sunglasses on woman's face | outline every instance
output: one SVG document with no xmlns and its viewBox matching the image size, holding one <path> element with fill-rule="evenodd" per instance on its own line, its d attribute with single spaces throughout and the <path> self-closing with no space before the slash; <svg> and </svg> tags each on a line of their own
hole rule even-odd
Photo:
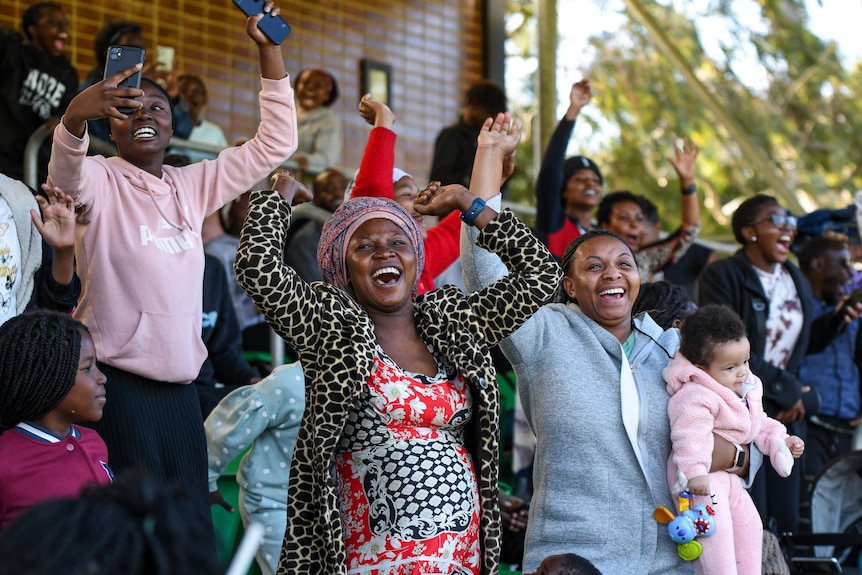
<svg viewBox="0 0 862 575">
<path fill-rule="evenodd" d="M 796 230 L 797 228 L 798 219 L 794 216 L 790 215 L 776 214 L 772 214 L 768 217 L 753 223 L 752 227 L 770 220 L 777 228 L 782 228 L 786 227 L 792 230 Z"/>
</svg>

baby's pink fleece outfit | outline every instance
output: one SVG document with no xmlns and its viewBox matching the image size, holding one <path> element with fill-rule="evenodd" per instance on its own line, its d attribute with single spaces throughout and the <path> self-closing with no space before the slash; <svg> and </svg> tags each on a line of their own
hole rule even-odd
<svg viewBox="0 0 862 575">
<path fill-rule="evenodd" d="M 767 416 L 762 406 L 763 387 L 759 378 L 751 373 L 750 387 L 743 397 L 721 384 L 678 352 L 663 373 L 669 395 L 668 412 L 671 430 L 672 452 L 668 464 L 668 485 L 680 487 L 682 480 L 707 475 L 712 492 L 716 495 L 718 504 L 714 506 L 716 529 L 712 535 L 697 539 L 703 546 L 703 554 L 693 562 L 696 575 L 716 575 L 734 573 L 741 575 L 760 575 L 761 569 L 762 521 L 739 476 L 723 471 L 709 472 L 714 445 L 713 432 L 731 442 L 739 444 L 752 443 L 769 458 L 779 475 L 786 477 L 792 471 L 793 458 L 785 442 L 788 435 L 784 424 Z"/>
</svg>

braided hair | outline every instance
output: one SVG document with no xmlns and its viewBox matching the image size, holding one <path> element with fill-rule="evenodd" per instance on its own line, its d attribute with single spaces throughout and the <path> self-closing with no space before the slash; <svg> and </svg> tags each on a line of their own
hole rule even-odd
<svg viewBox="0 0 862 575">
<path fill-rule="evenodd" d="M 52 575 L 58 573 L 69 575 L 185 575 L 191 573 L 198 575 L 217 575 L 224 573 L 215 556 L 202 543 L 212 529 L 211 518 L 196 511 L 196 497 L 177 484 L 159 482 L 145 471 L 134 469 L 118 476 L 114 483 L 90 487 L 77 497 L 50 500 L 31 507 L 14 520 L 14 527 L 0 532 L 0 574 Z"/>
<path fill-rule="evenodd" d="M 631 312 L 633 317 L 647 312 L 653 320 L 664 330 L 672 328 L 676 320 L 681 321 L 697 308 L 684 288 L 673 284 L 665 280 L 650 282 L 641 283 L 640 292 Z"/>
<path fill-rule="evenodd" d="M 568 275 L 576 254 L 582 245 L 592 239 L 599 237 L 608 237 L 616 239 L 624 245 L 632 255 L 633 260 L 635 255 L 628 244 L 619 236 L 615 233 L 609 230 L 598 228 L 594 228 L 572 240 L 565 250 L 561 259 L 561 266 L 564 275 Z M 570 297 L 562 287 L 559 291 L 559 297 L 562 303 L 577 303 L 575 299 Z M 637 264 L 635 259 L 635 266 Z"/>
<path fill-rule="evenodd" d="M 0 327 L 0 433 L 23 421 L 38 419 L 53 410 L 65 397 L 75 383 L 80 355 L 81 335 L 88 328 L 68 314 L 50 311 L 36 311 L 22 314 L 9 320 Z"/>
</svg>

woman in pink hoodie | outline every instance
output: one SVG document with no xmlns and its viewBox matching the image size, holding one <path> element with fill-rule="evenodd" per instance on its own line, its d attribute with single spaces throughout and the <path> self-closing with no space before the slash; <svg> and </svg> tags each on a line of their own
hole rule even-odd
<svg viewBox="0 0 862 575">
<path fill-rule="evenodd" d="M 201 339 L 204 253 L 200 235 L 203 219 L 265 177 L 295 151 L 297 138 L 294 99 L 280 47 L 269 41 L 256 24 L 279 11 L 267 0 L 261 13 L 246 19 L 246 32 L 256 45 L 261 69 L 261 123 L 255 136 L 243 145 L 222 150 L 217 159 L 178 168 L 164 165 L 165 151 L 171 141 L 173 116 L 170 99 L 159 85 L 144 78 L 140 89 L 117 87 L 121 81 L 141 69 L 138 65 L 100 81 L 74 97 L 55 132 L 48 177 L 74 198 L 78 216 L 75 256 L 83 288 L 76 315 L 91 331 L 100 365 L 112 386 L 112 403 L 96 427 L 108 446 L 115 472 L 144 467 L 158 479 L 181 482 L 189 492 L 200 494 L 200 512 L 209 515 L 206 442 L 195 386 L 188 384 L 195 379 L 208 352 Z M 87 120 L 107 118 L 117 157 L 88 156 Z M 117 110 L 125 106 L 135 110 L 127 115 Z"/>
<path fill-rule="evenodd" d="M 681 345 L 663 374 L 671 397 L 668 404 L 672 444 L 672 451 L 668 466 L 668 482 L 674 495 L 684 489 L 697 496 L 715 495 L 715 531 L 711 536 L 699 539 L 703 546 L 703 554 L 693 562 L 696 575 L 736 573 L 740 575 L 758 575 L 761 570 L 762 522 L 750 496 L 743 487 L 740 477 L 726 471 L 709 472 L 713 448 L 713 432 L 734 444 L 754 443 L 760 451 L 769 456 L 774 469 L 784 478 L 792 472 L 793 459 L 801 456 L 805 445 L 799 437 L 788 435 L 783 424 L 767 416 L 762 407 L 762 383 L 749 369 L 750 346 L 742 320 L 727 306 L 711 304 L 699 308 L 685 319 L 681 328 Z"/>
</svg>

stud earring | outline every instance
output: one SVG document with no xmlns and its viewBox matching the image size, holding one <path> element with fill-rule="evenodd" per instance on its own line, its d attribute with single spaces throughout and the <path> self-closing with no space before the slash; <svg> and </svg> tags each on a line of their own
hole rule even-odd
<svg viewBox="0 0 862 575">
<path fill-rule="evenodd" d="M 757 242 L 757 238 L 756 236 L 752 236 L 750 240 L 752 242 Z"/>
</svg>

